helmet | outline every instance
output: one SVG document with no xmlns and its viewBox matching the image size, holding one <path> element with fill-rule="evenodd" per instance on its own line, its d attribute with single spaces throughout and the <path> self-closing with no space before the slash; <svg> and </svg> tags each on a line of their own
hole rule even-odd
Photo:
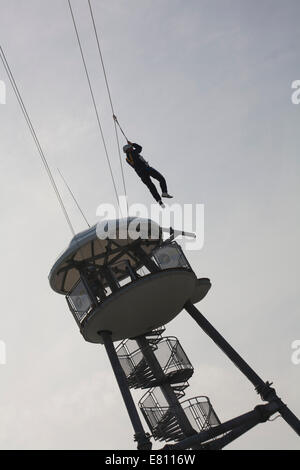
<svg viewBox="0 0 300 470">
<path fill-rule="evenodd" d="M 125 153 L 132 148 L 132 145 L 128 144 L 127 144 L 123 146 L 123 152 Z"/>
</svg>

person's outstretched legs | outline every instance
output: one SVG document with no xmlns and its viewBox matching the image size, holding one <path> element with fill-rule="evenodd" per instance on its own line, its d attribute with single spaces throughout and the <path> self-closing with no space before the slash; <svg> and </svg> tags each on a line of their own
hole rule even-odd
<svg viewBox="0 0 300 470">
<path fill-rule="evenodd" d="M 155 200 L 158 202 L 162 201 L 161 200 L 161 197 L 158 192 L 155 186 L 152 181 L 151 182 L 150 176 L 147 171 L 147 174 L 141 176 L 141 179 L 146 186 L 147 186 Z"/>
<path fill-rule="evenodd" d="M 149 167 L 148 171 L 148 175 L 159 181 L 162 193 L 166 194 L 168 193 L 167 188 L 167 184 L 165 179 L 158 171 L 151 167 Z"/>
</svg>

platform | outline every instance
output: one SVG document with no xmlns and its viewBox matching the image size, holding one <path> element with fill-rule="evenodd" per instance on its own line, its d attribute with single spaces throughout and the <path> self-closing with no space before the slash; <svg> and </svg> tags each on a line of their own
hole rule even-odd
<svg viewBox="0 0 300 470">
<path fill-rule="evenodd" d="M 198 303 L 199 302 L 206 296 L 209 291 L 211 287 L 211 281 L 207 278 L 198 278 L 196 282 L 194 292 L 190 300 L 194 304 Z"/>
<path fill-rule="evenodd" d="M 86 317 L 81 326 L 81 332 L 86 341 L 94 343 L 103 343 L 99 332 L 103 330 L 112 332 L 112 341 L 119 341 L 127 338 L 131 338 L 145 333 L 168 323 L 180 313 L 183 308 L 185 303 L 191 298 L 195 288 L 195 284 L 197 280 L 195 274 L 191 271 L 179 268 L 167 270 L 150 274 L 134 282 L 123 287 L 113 295 L 107 298 Z"/>
</svg>

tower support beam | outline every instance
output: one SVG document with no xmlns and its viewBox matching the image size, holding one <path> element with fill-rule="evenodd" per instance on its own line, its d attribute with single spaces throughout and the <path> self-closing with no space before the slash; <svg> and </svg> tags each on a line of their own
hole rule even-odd
<svg viewBox="0 0 300 470">
<path fill-rule="evenodd" d="M 190 302 L 190 301 L 185 304 L 185 309 L 203 330 L 239 369 L 248 379 L 254 386 L 256 390 L 264 401 L 275 402 L 278 406 L 278 410 L 282 417 L 300 437 L 300 422 L 297 417 L 277 395 L 275 389 L 272 388 L 270 382 L 264 382 L 246 362 L 224 338 L 210 323 L 196 307 Z"/>
<path fill-rule="evenodd" d="M 245 424 L 234 429 L 228 433 L 225 434 L 225 436 L 217 438 L 210 442 L 209 443 L 198 446 L 198 449 L 205 450 L 220 450 L 253 428 L 260 423 L 252 422 L 249 424 Z"/>
<path fill-rule="evenodd" d="M 108 356 L 117 381 L 128 413 L 135 433 L 135 439 L 138 444 L 138 449 L 150 450 L 152 446 L 149 436 L 145 433 L 133 399 L 129 389 L 126 377 L 118 358 L 117 354 L 114 347 L 110 332 L 104 331 L 98 332 L 101 336 Z"/>
<path fill-rule="evenodd" d="M 185 449 L 194 448 L 198 445 L 223 434 L 238 428 L 242 426 L 246 426 L 250 429 L 257 424 L 267 421 L 270 416 L 279 411 L 279 405 L 274 402 L 263 405 L 258 405 L 253 410 L 207 430 L 202 431 L 196 435 L 187 438 L 173 445 L 166 445 L 163 449 Z"/>
</svg>

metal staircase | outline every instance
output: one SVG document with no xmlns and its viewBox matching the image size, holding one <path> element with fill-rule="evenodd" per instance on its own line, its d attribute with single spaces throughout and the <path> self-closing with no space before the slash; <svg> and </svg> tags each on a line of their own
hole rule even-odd
<svg viewBox="0 0 300 470">
<path fill-rule="evenodd" d="M 192 375 L 194 370 L 191 364 L 183 350 L 177 338 L 171 337 L 162 338 L 161 334 L 166 330 L 162 329 L 152 331 L 143 337 L 147 338 L 148 345 L 154 353 L 162 368 L 164 374 L 158 377 L 149 365 L 135 339 L 124 340 L 117 348 L 117 352 L 119 360 L 125 373 L 129 384 L 131 388 L 141 388 L 143 389 L 161 385 L 164 383 L 177 384 L 187 381 Z"/>
<path fill-rule="evenodd" d="M 140 409 L 155 440 L 168 441 L 179 441 L 200 431 L 221 423 L 220 422 L 207 397 L 197 397 L 182 401 L 186 389 L 189 385 L 188 381 L 195 371 L 177 338 L 169 336 L 163 338 L 164 326 L 146 334 L 132 339 L 127 339 L 120 343 L 116 350 L 119 360 L 124 371 L 130 388 L 149 389 L 139 402 Z"/>
<path fill-rule="evenodd" d="M 139 402 L 139 406 L 147 424 L 151 431 L 154 439 L 167 441 L 177 441 L 186 437 L 180 424 L 176 413 L 174 407 L 169 406 L 160 388 L 155 389 L 153 388 L 146 393 Z M 176 391 L 176 387 L 172 387 L 178 399 L 184 396 L 185 392 L 181 389 Z M 194 434 L 192 428 L 190 434 Z"/>
</svg>

